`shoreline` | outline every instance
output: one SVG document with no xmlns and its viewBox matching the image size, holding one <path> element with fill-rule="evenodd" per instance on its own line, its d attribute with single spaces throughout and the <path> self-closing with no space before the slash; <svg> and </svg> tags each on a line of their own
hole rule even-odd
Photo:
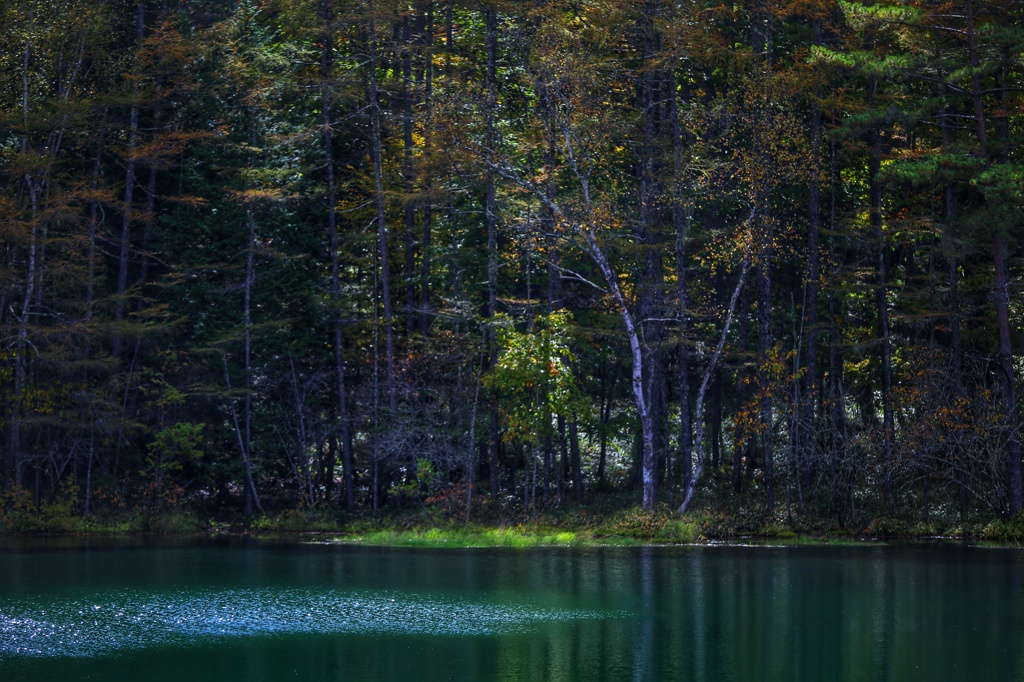
<svg viewBox="0 0 1024 682">
<path fill-rule="evenodd" d="M 518 550 L 564 548 L 720 547 L 763 547 L 767 548 L 920 546 L 1022 549 L 1024 544 L 1017 540 L 973 536 L 929 535 L 875 535 L 864 533 L 802 533 L 790 531 L 778 534 L 746 533 L 714 538 L 672 539 L 661 537 L 642 538 L 628 535 L 599 535 L 586 531 L 516 525 L 512 526 L 475 526 L 468 528 L 419 527 L 402 529 L 382 528 L 371 530 L 323 529 L 264 529 L 215 527 L 182 532 L 138 531 L 99 528 L 68 532 L 0 533 L 0 541 L 144 540 L 237 540 L 274 541 L 405 549 L 491 549 L 500 548 Z"/>
<path fill-rule="evenodd" d="M 372 513 L 368 510 L 349 512 L 329 507 L 282 509 L 247 517 L 232 508 L 208 509 L 184 507 L 102 510 L 83 517 L 70 503 L 44 504 L 40 507 L 0 508 L 0 538 L 59 537 L 162 538 L 240 538 L 309 537 L 350 545 L 409 547 L 514 547 L 605 547 L 739 545 L 810 546 L 919 544 L 1024 547 L 1024 515 L 994 519 L 988 515 L 932 516 L 928 522 L 913 514 L 887 516 L 879 510 L 864 513 L 855 524 L 822 514 L 790 512 L 780 507 L 770 512 L 759 506 L 699 507 L 681 515 L 663 503 L 648 511 L 619 499 L 606 504 L 564 505 L 527 515 L 482 500 L 469 520 L 463 507 L 403 506 Z"/>
</svg>

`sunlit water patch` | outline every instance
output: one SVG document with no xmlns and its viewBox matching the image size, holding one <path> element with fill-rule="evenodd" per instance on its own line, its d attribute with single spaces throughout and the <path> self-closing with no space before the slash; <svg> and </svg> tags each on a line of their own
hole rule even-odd
<svg viewBox="0 0 1024 682">
<path fill-rule="evenodd" d="M 34 601 L 0 602 L 0 657 L 23 657 L 94 656 L 154 646 L 195 644 L 213 638 L 298 634 L 492 635 L 530 630 L 544 623 L 608 617 L 613 614 L 588 610 L 481 602 L 393 592 L 357 592 L 291 589 L 245 589 L 241 590 L 195 590 L 165 593 L 141 592 L 111 592 L 63 601 Z"/>
</svg>

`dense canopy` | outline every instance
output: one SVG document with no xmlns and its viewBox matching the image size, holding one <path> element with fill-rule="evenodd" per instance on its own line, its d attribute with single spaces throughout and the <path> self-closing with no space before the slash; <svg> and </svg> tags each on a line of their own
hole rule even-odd
<svg viewBox="0 0 1024 682">
<path fill-rule="evenodd" d="M 0 10 L 0 359 L 0 488 L 38 500 L 73 495 L 82 513 L 123 506 L 150 510 L 184 502 L 205 509 L 378 508 L 409 503 L 418 491 L 480 499 L 516 514 L 632 489 L 642 506 L 714 507 L 742 495 L 765 506 L 856 523 L 865 514 L 1012 515 L 1023 507 L 1018 386 L 1022 361 L 1021 257 L 1024 252 L 1024 5 L 1018 0 L 789 1 L 397 2 L 390 0 L 10 0 Z"/>
</svg>

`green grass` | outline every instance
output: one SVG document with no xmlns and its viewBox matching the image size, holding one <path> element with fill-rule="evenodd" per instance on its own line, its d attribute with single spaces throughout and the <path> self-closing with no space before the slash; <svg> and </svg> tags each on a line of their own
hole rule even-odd
<svg viewBox="0 0 1024 682">
<path fill-rule="evenodd" d="M 691 519 L 673 519 L 665 522 L 660 529 L 655 532 L 652 538 L 655 542 L 670 543 L 676 544 L 680 543 L 685 544 L 692 544 L 701 541 L 703 538 L 702 531 L 699 523 Z"/>
<path fill-rule="evenodd" d="M 528 524 L 509 527 L 452 527 L 448 528 L 430 527 L 363 529 L 334 537 L 332 541 L 343 544 L 374 546 L 431 548 L 509 548 L 522 549 L 548 547 L 634 547 L 648 545 L 690 545 L 707 543 L 701 519 L 676 518 L 666 520 L 653 529 L 642 524 L 639 528 L 620 522 L 607 524 L 597 531 L 588 529 L 569 530 Z M 848 536 L 808 535 L 787 530 L 774 534 L 769 533 L 730 538 L 725 541 L 753 542 L 766 545 L 808 546 L 823 545 L 863 545 L 864 541 Z M 609 526 L 619 531 L 609 533 Z"/>
<path fill-rule="evenodd" d="M 590 532 L 525 526 L 491 528 L 479 527 L 455 528 L 444 528 L 384 529 L 337 537 L 336 541 L 340 543 L 385 546 L 443 548 L 492 548 L 496 547 L 511 548 L 610 546 L 633 546 L 641 543 L 630 537 L 599 537 Z"/>
</svg>

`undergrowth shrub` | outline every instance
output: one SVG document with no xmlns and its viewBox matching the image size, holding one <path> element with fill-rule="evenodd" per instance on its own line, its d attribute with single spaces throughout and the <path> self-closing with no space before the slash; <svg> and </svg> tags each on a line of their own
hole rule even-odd
<svg viewBox="0 0 1024 682">
<path fill-rule="evenodd" d="M 27 489 L 13 488 L 0 493 L 0 531 L 7 534 L 67 534 L 81 531 L 84 526 L 82 519 L 77 515 L 77 487 L 66 481 L 52 499 L 42 499 L 37 506 L 32 495 Z"/>
<path fill-rule="evenodd" d="M 200 523 L 195 513 L 188 510 L 164 510 L 159 513 L 144 514 L 134 519 L 130 524 L 132 532 L 147 534 L 168 535 L 181 535 L 195 533 L 200 529 Z"/>
<path fill-rule="evenodd" d="M 692 543 L 703 539 L 700 526 L 692 520 L 681 519 L 667 520 L 654 534 L 652 539 L 659 542 L 680 543 Z"/>
<path fill-rule="evenodd" d="M 337 515 L 331 511 L 299 507 L 284 510 L 272 515 L 266 514 L 252 519 L 249 526 L 253 530 L 263 532 L 275 532 L 288 533 L 311 532 L 338 531 L 340 525 Z"/>
<path fill-rule="evenodd" d="M 666 506 L 660 504 L 656 510 L 647 510 L 637 507 L 630 508 L 613 514 L 599 527 L 598 531 L 603 534 L 630 537 L 638 539 L 652 539 L 664 527 L 668 511 Z"/>
<path fill-rule="evenodd" d="M 883 538 L 912 535 L 912 524 L 907 520 L 899 517 L 889 516 L 886 515 L 873 518 L 864 529 L 865 533 L 872 536 Z"/>
<path fill-rule="evenodd" d="M 981 538 L 985 541 L 1021 544 L 1024 543 L 1024 513 L 1008 519 L 1001 519 L 993 521 L 986 526 L 981 532 Z"/>
</svg>

